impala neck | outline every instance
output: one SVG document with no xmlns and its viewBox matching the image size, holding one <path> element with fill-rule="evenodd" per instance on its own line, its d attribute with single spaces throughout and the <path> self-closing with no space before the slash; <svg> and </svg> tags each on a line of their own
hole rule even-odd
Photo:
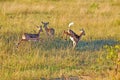
<svg viewBox="0 0 120 80">
<path fill-rule="evenodd" d="M 81 38 L 83 34 L 83 33 L 84 32 L 80 33 L 79 37 Z"/>
<path fill-rule="evenodd" d="M 39 29 L 38 34 L 39 35 L 41 31 Z"/>
<path fill-rule="evenodd" d="M 49 28 L 46 26 L 44 27 L 47 32 L 49 31 Z"/>
<path fill-rule="evenodd" d="M 44 28 L 47 29 L 48 28 L 47 25 L 44 25 Z"/>
</svg>

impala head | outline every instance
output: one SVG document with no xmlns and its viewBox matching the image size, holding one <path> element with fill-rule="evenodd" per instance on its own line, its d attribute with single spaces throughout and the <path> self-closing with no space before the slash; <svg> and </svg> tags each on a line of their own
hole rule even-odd
<svg viewBox="0 0 120 80">
<path fill-rule="evenodd" d="M 80 32 L 80 34 L 85 35 L 85 33 L 84 29 L 81 29 Z"/>
<path fill-rule="evenodd" d="M 47 25 L 50 23 L 48 22 L 43 22 L 42 20 L 41 24 L 42 23 L 44 28 L 48 26 Z"/>
</svg>

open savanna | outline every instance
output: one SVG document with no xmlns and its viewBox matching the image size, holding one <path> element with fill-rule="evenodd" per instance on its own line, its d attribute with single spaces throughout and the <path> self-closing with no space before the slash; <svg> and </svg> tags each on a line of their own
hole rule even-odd
<svg viewBox="0 0 120 80">
<path fill-rule="evenodd" d="M 120 39 L 120 0 L 0 0 L 0 80 L 48 80 L 46 79 L 56 80 L 63 77 L 69 78 L 75 76 L 76 80 L 80 79 L 85 80 L 120 80 L 120 70 L 116 76 L 114 73 L 114 69 L 115 65 L 112 61 L 107 59 L 106 57 L 108 53 L 104 47 L 105 45 L 110 46 L 119 45 Z M 22 42 L 18 48 L 16 48 L 16 44 L 18 43 L 21 38 L 21 36 L 24 32 L 31 33 L 38 33 L 36 26 L 41 25 L 41 21 L 45 21 L 50 23 L 49 26 L 55 29 L 55 35 L 54 39 L 50 39 L 46 37 L 45 31 L 41 33 L 41 37 L 43 40 L 43 42 L 39 41 L 34 42 L 30 41 L 26 42 Z M 70 28 L 78 34 L 81 33 L 78 31 L 82 28 L 86 31 L 86 35 L 82 37 L 77 46 L 73 51 L 72 46 L 72 42 L 68 39 L 67 41 L 61 38 L 63 30 L 67 30 L 69 22 L 74 22 L 74 25 Z"/>
</svg>

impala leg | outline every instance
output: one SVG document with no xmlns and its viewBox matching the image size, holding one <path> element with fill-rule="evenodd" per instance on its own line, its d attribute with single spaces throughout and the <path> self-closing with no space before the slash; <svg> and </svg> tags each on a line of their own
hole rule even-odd
<svg viewBox="0 0 120 80">
<path fill-rule="evenodd" d="M 76 46 L 77 44 L 74 40 L 73 43 L 73 50 Z"/>
<path fill-rule="evenodd" d="M 23 40 L 22 38 L 18 43 L 17 45 L 17 49 L 18 47 Z"/>
<path fill-rule="evenodd" d="M 54 34 L 51 34 L 52 40 L 54 38 Z"/>
<path fill-rule="evenodd" d="M 42 38 L 40 38 L 38 39 L 42 42 L 44 42 Z"/>
<path fill-rule="evenodd" d="M 64 31 L 65 39 L 66 41 L 67 39 L 67 35 Z"/>
<path fill-rule="evenodd" d="M 53 30 L 52 32 L 52 29 L 49 33 L 51 38 L 54 39 L 54 37 L 55 31 Z"/>
<path fill-rule="evenodd" d="M 64 35 L 64 32 L 62 32 L 62 39 Z"/>
<path fill-rule="evenodd" d="M 46 32 L 46 35 L 49 37 L 50 36 L 48 32 Z"/>
<path fill-rule="evenodd" d="M 50 40 L 51 38 L 53 41 L 54 37 L 54 34 L 49 33 Z"/>
<path fill-rule="evenodd" d="M 62 39 L 63 38 L 65 34 L 65 40 L 67 40 L 67 34 L 65 33 L 68 33 L 64 30 L 62 35 Z"/>
<path fill-rule="evenodd" d="M 18 43 L 17 45 L 17 49 L 18 47 L 22 41 L 29 41 L 25 39 L 21 39 Z"/>
</svg>

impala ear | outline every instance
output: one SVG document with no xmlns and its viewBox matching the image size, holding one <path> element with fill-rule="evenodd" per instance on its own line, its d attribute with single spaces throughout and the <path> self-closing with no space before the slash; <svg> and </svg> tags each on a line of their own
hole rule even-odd
<svg viewBox="0 0 120 80">
<path fill-rule="evenodd" d="M 82 31 L 82 29 L 79 30 Z"/>
<path fill-rule="evenodd" d="M 42 25 L 39 27 L 42 28 Z"/>
<path fill-rule="evenodd" d="M 46 23 L 49 24 L 49 22 Z"/>
<path fill-rule="evenodd" d="M 82 30 L 84 30 L 83 27 Z"/>
<path fill-rule="evenodd" d="M 39 28 L 39 26 L 35 26 L 38 28 Z"/>
<path fill-rule="evenodd" d="M 79 29 L 83 31 L 84 31 L 83 27 L 82 29 Z"/>
</svg>

